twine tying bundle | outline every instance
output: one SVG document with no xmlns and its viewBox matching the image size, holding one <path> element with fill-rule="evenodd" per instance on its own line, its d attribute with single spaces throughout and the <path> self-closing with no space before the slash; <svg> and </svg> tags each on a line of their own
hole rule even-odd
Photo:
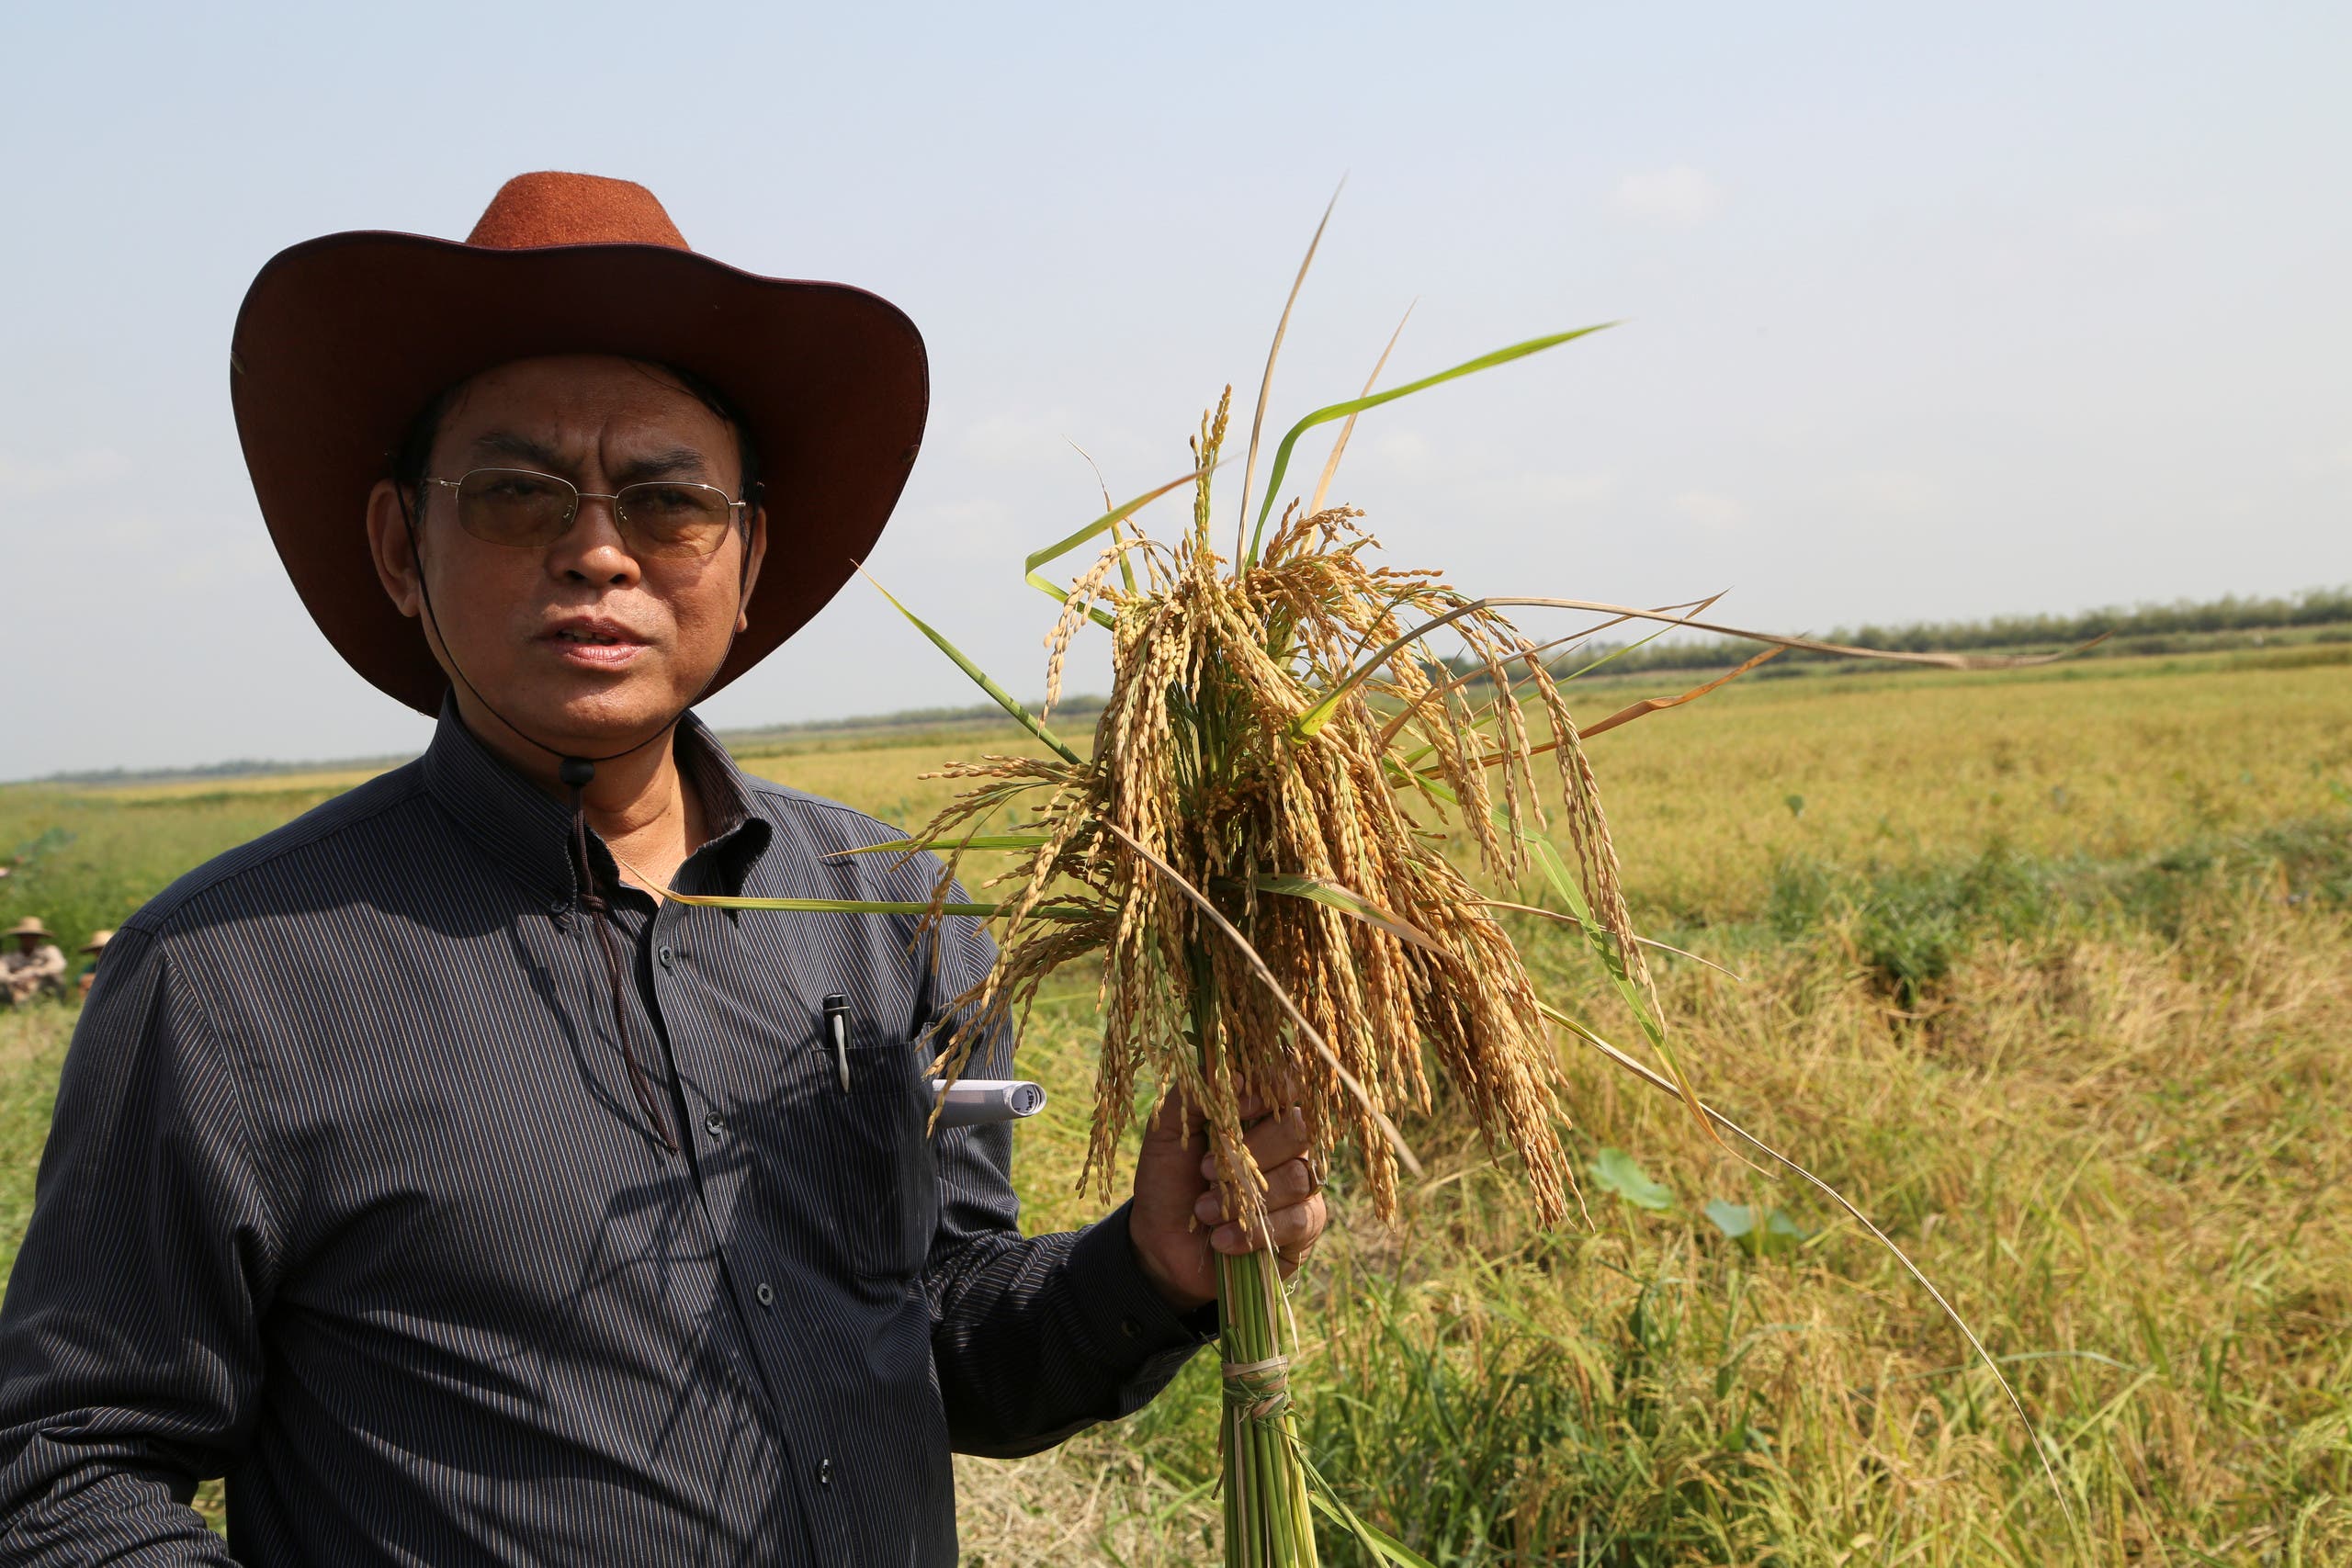
<svg viewBox="0 0 2352 1568">
<path fill-rule="evenodd" d="M 1222 1389 L 1226 1404 L 1246 1418 L 1260 1422 L 1274 1420 L 1289 1404 L 1289 1357 L 1278 1355 L 1249 1363 L 1221 1362 Z"/>
</svg>

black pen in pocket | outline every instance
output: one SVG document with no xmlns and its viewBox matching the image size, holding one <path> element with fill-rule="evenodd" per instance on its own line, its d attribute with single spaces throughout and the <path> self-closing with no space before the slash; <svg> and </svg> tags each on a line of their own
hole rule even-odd
<svg viewBox="0 0 2352 1568">
<path fill-rule="evenodd" d="M 841 1090 L 846 1095 L 852 1089 L 847 1048 L 850 1031 L 848 997 L 836 993 L 826 996 L 822 1003 L 825 1036 L 831 1047 L 836 1062 Z"/>
</svg>

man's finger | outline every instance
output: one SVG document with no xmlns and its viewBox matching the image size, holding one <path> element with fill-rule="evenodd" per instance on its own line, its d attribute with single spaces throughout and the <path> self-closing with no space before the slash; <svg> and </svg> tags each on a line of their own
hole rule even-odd
<svg viewBox="0 0 2352 1568">
<path fill-rule="evenodd" d="M 1326 1226 L 1326 1210 L 1322 1197 L 1315 1196 L 1295 1204 L 1268 1213 L 1265 1228 L 1274 1249 L 1295 1262 L 1315 1243 Z M 1219 1252 L 1237 1255 L 1264 1248 L 1266 1237 L 1250 1238 L 1238 1223 L 1221 1224 L 1212 1235 L 1212 1246 Z"/>
<path fill-rule="evenodd" d="M 1306 1159 L 1294 1159 L 1265 1173 L 1267 1185 L 1264 1201 L 1269 1211 L 1299 1204 L 1320 1190 L 1321 1184 Z M 1221 1184 L 1202 1194 L 1195 1206 L 1195 1215 L 1203 1224 L 1219 1224 L 1227 1217 Z"/>
<path fill-rule="evenodd" d="M 1306 1154 L 1308 1142 L 1303 1111 L 1295 1107 L 1277 1115 L 1265 1118 L 1249 1130 L 1245 1141 L 1261 1170 L 1269 1170 Z"/>
<path fill-rule="evenodd" d="M 1247 1123 L 1267 1115 L 1278 1108 L 1289 1108 L 1296 1106 L 1299 1098 L 1295 1084 L 1285 1078 L 1275 1086 L 1273 1096 L 1270 1099 L 1253 1091 L 1244 1093 L 1237 1102 L 1237 1111 L 1240 1121 Z"/>
<path fill-rule="evenodd" d="M 1185 1107 L 1180 1091 L 1171 1086 L 1145 1129 L 1145 1143 L 1181 1148 L 1188 1140 L 1193 1149 L 1205 1149 L 1207 1142 L 1206 1126 L 1197 1113 L 1190 1118 L 1189 1141 L 1186 1137 Z"/>
<path fill-rule="evenodd" d="M 1325 1226 L 1325 1211 L 1321 1199 L 1314 1198 L 1295 1205 L 1269 1213 L 1267 1225 L 1276 1250 L 1294 1255 L 1311 1246 L 1319 1236 Z"/>
</svg>

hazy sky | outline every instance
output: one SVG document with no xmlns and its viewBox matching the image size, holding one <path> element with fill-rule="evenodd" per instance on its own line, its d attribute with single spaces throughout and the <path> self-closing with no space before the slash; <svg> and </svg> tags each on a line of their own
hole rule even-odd
<svg viewBox="0 0 2352 1568">
<path fill-rule="evenodd" d="M 2341 6 L 6 6 L 0 97 L 0 547 L 12 681 L 0 773 L 375 753 L 421 746 L 428 727 L 343 668 L 286 585 L 252 502 L 226 396 L 230 327 L 253 273 L 280 247 L 344 228 L 462 235 L 507 175 L 558 166 L 650 184 L 695 247 L 755 271 L 864 284 L 904 306 L 928 335 L 936 393 L 926 449 L 873 570 L 1019 693 L 1039 692 L 1051 604 L 1020 584 L 1020 556 L 1100 511 L 1080 443 L 1124 494 L 1181 473 L 1197 414 L 1228 380 L 1251 392 L 1291 270 L 1335 181 L 1350 178 L 1279 371 L 1271 426 L 1354 390 L 1406 304 L 1419 299 L 1392 380 L 1551 329 L 1621 318 L 1613 332 L 1367 416 L 1339 486 L 1405 563 L 1442 565 L 1471 589 L 1664 602 L 1731 587 L 1724 615 L 1784 629 L 2296 589 L 2352 581 L 2352 11 Z M 976 700 L 962 678 L 859 585 L 706 712 L 729 726 Z"/>
</svg>

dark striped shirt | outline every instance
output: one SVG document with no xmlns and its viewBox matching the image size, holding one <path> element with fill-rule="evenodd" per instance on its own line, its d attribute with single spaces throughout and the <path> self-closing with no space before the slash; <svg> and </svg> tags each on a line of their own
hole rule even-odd
<svg viewBox="0 0 2352 1568">
<path fill-rule="evenodd" d="M 681 1151 L 669 1152 L 639 1105 L 615 1033 L 607 971 L 576 897 L 566 810 L 491 755 L 447 709 L 429 753 L 181 879 L 117 935 L 68 1055 L 31 1224 L 0 1314 L 0 1562 L 278 1564 L 952 1563 L 956 1551 L 951 1452 L 1025 1453 L 1144 1404 L 1203 1339 L 1142 1278 L 1120 1213 L 1080 1234 L 1019 1235 L 1006 1127 L 924 1135 L 926 1031 L 993 955 L 975 921 L 952 920 L 934 953 L 907 917 L 713 910 L 614 894 L 635 1047 Z M 848 808 L 743 775 L 691 717 L 676 749 L 713 833 L 678 874 L 682 892 L 919 900 L 937 866 L 838 852 L 897 835 Z M 227 1475 L 227 1546 L 185 1506 L 198 1477 Z M 823 1010 L 846 998 L 850 1087 L 843 1092 Z M 590 852 L 608 893 L 617 879 L 599 843 Z M 975 1075 L 1010 1066 L 1009 1039 Z"/>
</svg>

